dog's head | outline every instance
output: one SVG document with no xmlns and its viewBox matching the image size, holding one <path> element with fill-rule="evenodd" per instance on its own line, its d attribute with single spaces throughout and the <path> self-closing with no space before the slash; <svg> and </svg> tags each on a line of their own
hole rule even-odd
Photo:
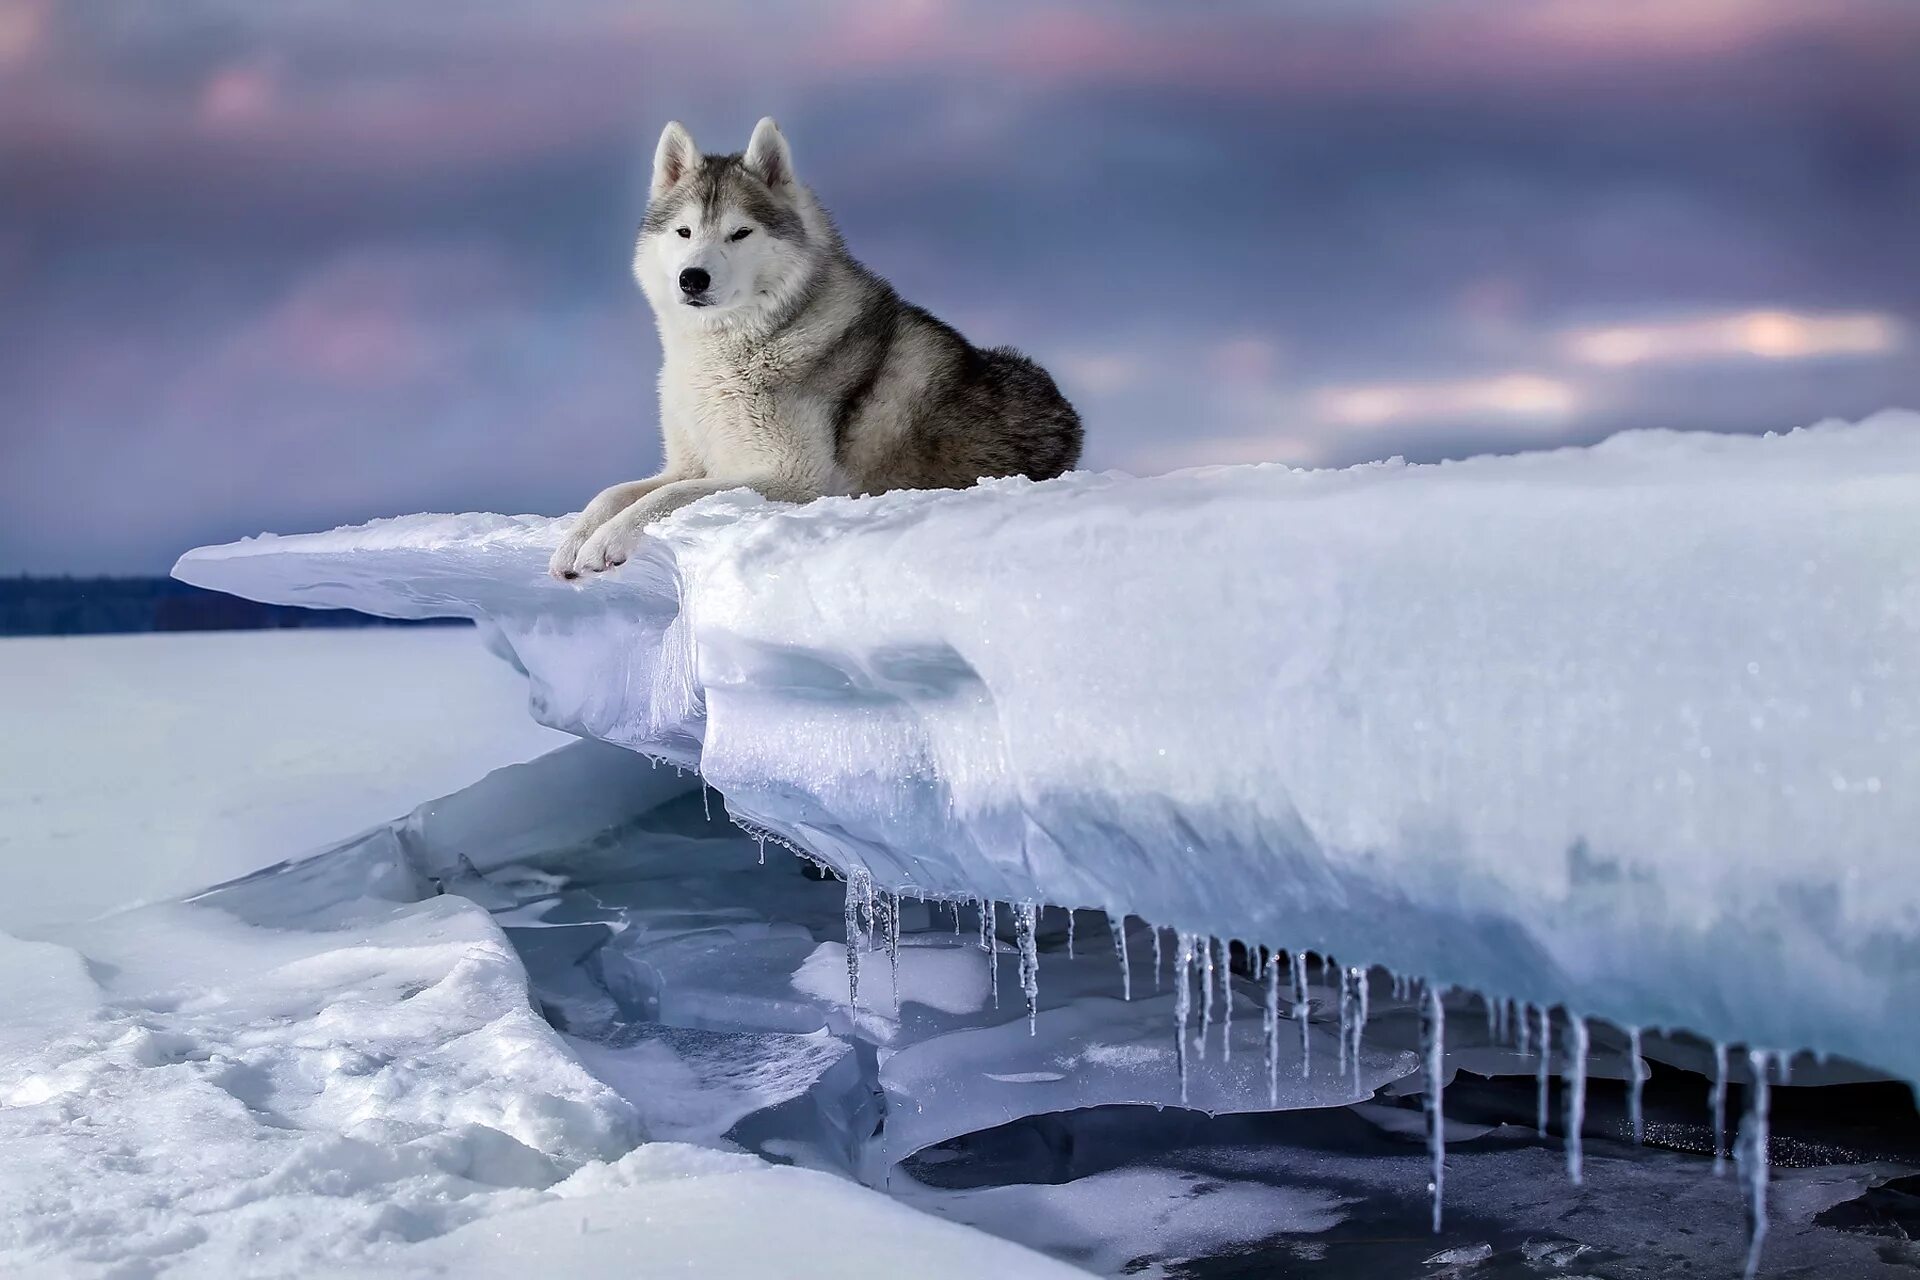
<svg viewBox="0 0 1920 1280">
<path fill-rule="evenodd" d="M 632 271 L 664 323 L 684 328 L 722 328 L 775 309 L 802 285 L 817 258 L 819 235 L 817 211 L 795 177 L 789 148 L 773 119 L 761 119 L 742 154 L 702 156 L 681 124 L 669 122 L 656 148 L 649 203 L 636 246 Z"/>
</svg>

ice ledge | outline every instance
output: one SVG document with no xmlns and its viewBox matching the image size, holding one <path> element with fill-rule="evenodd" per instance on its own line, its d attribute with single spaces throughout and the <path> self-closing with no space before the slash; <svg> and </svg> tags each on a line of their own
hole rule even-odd
<svg viewBox="0 0 1920 1280">
<path fill-rule="evenodd" d="M 1307 948 L 1630 1025 L 1681 1027 L 1728 1041 L 1836 1052 L 1920 1079 L 1920 415 L 1893 412 L 1766 439 L 1636 432 L 1596 447 L 1437 466 L 1377 465 L 1336 472 L 1222 467 L 1143 480 L 1107 475 L 779 507 L 733 492 L 658 525 L 644 554 L 613 576 L 570 586 L 544 576 L 562 526 L 537 517 L 422 516 L 189 552 L 175 576 L 261 601 L 482 620 L 531 676 L 535 715 L 546 724 L 699 767 L 737 818 L 888 890 L 1107 909 L 1184 930 Z"/>
</svg>

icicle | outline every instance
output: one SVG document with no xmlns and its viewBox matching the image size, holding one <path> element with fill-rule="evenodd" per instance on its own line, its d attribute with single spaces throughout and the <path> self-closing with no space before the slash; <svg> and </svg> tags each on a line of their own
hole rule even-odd
<svg viewBox="0 0 1920 1280">
<path fill-rule="evenodd" d="M 1546 1006 L 1538 1008 L 1538 1045 L 1539 1057 L 1537 1067 L 1537 1130 L 1543 1138 L 1548 1132 L 1548 1121 L 1552 1042 L 1550 1012 Z"/>
<path fill-rule="evenodd" d="M 1712 1137 L 1714 1158 L 1713 1170 L 1714 1176 L 1724 1176 L 1726 1161 L 1724 1137 L 1726 1120 L 1728 1058 L 1726 1043 L 1716 1041 L 1714 1047 L 1714 1060 L 1715 1072 L 1711 1093 Z"/>
<path fill-rule="evenodd" d="M 1644 1131 L 1643 1110 L 1643 1085 L 1641 1054 L 1641 1032 L 1637 1026 L 1628 1030 L 1631 1079 L 1629 1083 L 1628 1102 L 1629 1124 L 1633 1143 L 1640 1146 L 1643 1142 Z"/>
<path fill-rule="evenodd" d="M 1212 939 L 1208 936 L 1199 942 L 1199 974 L 1201 993 L 1201 1013 L 1200 1030 L 1197 1044 L 1198 1056 L 1203 1062 L 1206 1058 L 1207 1048 L 1206 1044 L 1212 1021 L 1214 997 L 1214 976 L 1215 970 Z"/>
<path fill-rule="evenodd" d="M 1219 973 L 1222 1007 L 1222 1063 L 1228 1063 L 1231 1059 L 1232 990 L 1231 985 L 1231 952 L 1229 942 L 1223 939 L 1220 943 Z"/>
<path fill-rule="evenodd" d="M 1425 1092 L 1424 1099 L 1428 1125 L 1428 1143 L 1431 1166 L 1432 1225 L 1436 1234 L 1441 1231 L 1445 1168 L 1444 1117 L 1443 1101 L 1444 1013 L 1440 989 L 1436 986 L 1428 985 L 1421 1021 L 1421 1045 Z"/>
<path fill-rule="evenodd" d="M 710 789 L 702 778 L 701 789 L 703 808 L 703 817 L 710 823 L 712 818 L 709 799 Z"/>
<path fill-rule="evenodd" d="M 1299 1023 L 1301 1046 L 1301 1076 L 1306 1079 L 1310 1073 L 1310 1028 L 1308 1013 L 1305 955 L 1297 950 L 1292 953 L 1292 971 L 1293 993 L 1292 1016 Z"/>
<path fill-rule="evenodd" d="M 1123 993 L 1123 1001 L 1131 1001 L 1130 964 L 1129 960 L 1124 916 L 1116 918 L 1110 912 L 1107 917 L 1118 957 L 1122 979 Z"/>
<path fill-rule="evenodd" d="M 764 833 L 757 833 L 755 838 L 758 848 L 758 857 L 759 865 L 764 866 L 766 861 L 766 837 Z"/>
<path fill-rule="evenodd" d="M 1338 971 L 1339 1040 L 1338 1049 L 1338 1069 L 1341 1079 L 1347 1075 L 1348 1053 L 1353 998 L 1351 975 L 1348 970 L 1342 969 Z"/>
<path fill-rule="evenodd" d="M 1015 926 L 1020 962 L 1020 977 L 1028 1014 L 1030 1036 L 1037 1035 L 1038 969 L 1037 934 L 1037 907 L 1033 902 L 1015 905 Z"/>
<path fill-rule="evenodd" d="M 1568 1049 L 1570 1064 L 1564 1092 L 1566 1096 L 1565 1145 L 1570 1182 L 1577 1186 L 1582 1185 L 1582 1132 L 1585 1108 L 1589 1033 L 1585 1018 L 1569 1014 L 1570 1039 Z"/>
<path fill-rule="evenodd" d="M 985 903 L 987 938 L 990 978 L 990 990 L 993 1006 L 997 1010 L 999 1006 L 997 920 L 997 901 L 989 900 Z"/>
<path fill-rule="evenodd" d="M 995 935 L 997 928 L 997 903 L 990 900 L 982 900 L 979 913 L 980 944 L 987 954 L 992 1000 L 994 1008 L 999 1008 L 998 991 L 998 956 Z"/>
<path fill-rule="evenodd" d="M 1748 1107 L 1735 1148 L 1736 1165 L 1746 1186 L 1749 1247 L 1743 1275 L 1749 1280 L 1755 1275 L 1767 1229 L 1767 1195 L 1769 1172 L 1770 1084 L 1768 1080 L 1768 1050 L 1748 1049 L 1748 1059 L 1752 1080 L 1748 1094 Z"/>
<path fill-rule="evenodd" d="M 1162 949 L 1161 932 L 1158 926 L 1151 928 L 1155 988 L 1156 994 L 1163 989 L 1162 971 Z"/>
<path fill-rule="evenodd" d="M 960 899 L 955 898 L 951 903 L 953 914 L 953 934 L 957 938 L 961 935 L 962 927 L 962 912 Z"/>
<path fill-rule="evenodd" d="M 846 883 L 843 911 L 849 986 L 849 1006 L 857 1009 L 859 996 L 859 974 L 860 958 L 858 916 L 858 891 L 854 880 L 850 878 Z"/>
<path fill-rule="evenodd" d="M 1180 1090 L 1180 1098 L 1183 1105 L 1188 1101 L 1188 1029 L 1191 1013 L 1191 975 L 1193 964 L 1193 944 L 1191 935 L 1179 934 L 1175 964 L 1178 984 L 1175 1005 L 1176 1031 L 1176 1059 Z"/>
<path fill-rule="evenodd" d="M 876 897 L 874 884 L 870 875 L 864 875 L 863 879 L 865 887 L 864 923 L 870 945 L 874 942 L 877 923 Z"/>
<path fill-rule="evenodd" d="M 1279 967 L 1276 954 L 1270 950 L 1265 955 L 1266 990 L 1263 1014 L 1266 1062 L 1269 1080 L 1269 1107 L 1278 1107 L 1277 1075 L 1279 1030 Z"/>
<path fill-rule="evenodd" d="M 1071 909 L 1067 910 L 1067 929 L 1066 944 L 1068 960 L 1075 959 L 1075 912 Z"/>
<path fill-rule="evenodd" d="M 1369 1010 L 1370 990 L 1368 969 L 1358 966 L 1353 972 L 1356 982 L 1357 993 L 1356 1018 L 1353 1030 L 1353 1040 L 1352 1059 L 1356 1096 L 1360 1093 L 1362 1080 L 1361 1071 L 1361 1048 Z"/>
<path fill-rule="evenodd" d="M 900 1010 L 899 991 L 899 945 L 901 926 L 901 897 L 897 894 L 887 894 L 883 898 L 887 911 L 886 934 L 886 949 L 890 966 L 893 1002 L 896 1018 Z"/>
<path fill-rule="evenodd" d="M 1517 1030 L 1517 1047 L 1520 1054 L 1524 1056 L 1531 1053 L 1529 1016 L 1531 1012 L 1531 1005 L 1521 1005 L 1517 1012 L 1516 1024 Z"/>
<path fill-rule="evenodd" d="M 1483 997 L 1483 1007 L 1489 1043 L 1497 1043 L 1499 1038 L 1499 1018 L 1496 1003 L 1491 997 Z"/>
</svg>

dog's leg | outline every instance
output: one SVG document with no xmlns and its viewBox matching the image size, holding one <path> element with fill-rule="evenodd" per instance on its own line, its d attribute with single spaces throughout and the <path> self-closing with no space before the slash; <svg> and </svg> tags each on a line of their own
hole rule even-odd
<svg viewBox="0 0 1920 1280">
<path fill-rule="evenodd" d="M 598 494 L 583 510 L 550 560 L 549 573 L 556 578 L 570 579 L 578 576 L 574 566 L 582 549 L 593 534 L 621 513 L 654 492 L 683 479 L 684 473 L 663 472 L 651 478 L 612 486 Z"/>
<path fill-rule="evenodd" d="M 804 503 L 823 495 L 825 487 L 786 477 L 769 476 L 726 479 L 684 479 L 663 485 L 609 519 L 586 540 L 573 564 L 574 574 L 597 573 L 624 564 L 638 546 L 647 525 L 700 498 L 740 487 L 751 488 L 772 501 Z"/>
</svg>

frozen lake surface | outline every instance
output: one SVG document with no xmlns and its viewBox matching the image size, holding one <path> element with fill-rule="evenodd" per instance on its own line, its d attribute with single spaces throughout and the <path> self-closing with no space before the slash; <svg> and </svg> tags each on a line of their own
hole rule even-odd
<svg viewBox="0 0 1920 1280">
<path fill-rule="evenodd" d="M 493 768 L 531 758 L 572 739 L 528 718 L 524 681 L 477 645 L 469 629 L 273 631 L 0 639 L 0 930 L 35 931 L 141 901 L 160 901 L 341 839 L 478 780 Z"/>
<path fill-rule="evenodd" d="M 536 517 L 429 516 L 196 552 L 181 573 L 258 597 L 480 619 L 481 634 L 193 638 L 7 647 L 6 872 L 0 1029 L 0 1268 L 31 1274 L 630 1274 L 637 1259 L 722 1274 L 896 1274 L 1443 1275 L 1900 1274 L 1915 1267 L 1920 1145 L 1912 1103 L 1920 902 L 1911 872 L 1920 709 L 1920 419 L 1898 414 L 1761 441 L 1646 434 L 1539 457 L 1318 474 L 1250 467 L 1137 481 L 1111 475 L 782 509 L 735 494 L 687 510 L 619 575 L 571 588 L 540 575 L 556 524 Z"/>
</svg>

